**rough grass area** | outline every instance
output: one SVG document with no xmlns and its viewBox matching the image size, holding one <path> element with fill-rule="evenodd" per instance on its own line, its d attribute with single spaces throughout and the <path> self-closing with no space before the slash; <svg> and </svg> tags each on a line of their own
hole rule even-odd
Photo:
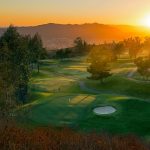
<svg viewBox="0 0 150 150">
<path fill-rule="evenodd" d="M 148 144 L 143 142 L 139 139 L 134 136 L 110 136 L 106 135 L 90 134 L 83 134 L 77 133 L 67 129 L 61 129 L 45 128 L 47 129 L 41 128 L 31 131 L 29 131 L 21 129 L 14 127 L 7 127 L 3 128 L 0 128 L 0 149 L 3 150 L 72 150 L 124 150 L 146 150 L 150 149 Z"/>
</svg>

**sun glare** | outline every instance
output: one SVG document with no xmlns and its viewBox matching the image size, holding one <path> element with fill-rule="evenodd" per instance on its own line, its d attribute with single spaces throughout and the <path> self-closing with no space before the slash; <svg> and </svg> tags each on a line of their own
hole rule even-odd
<svg viewBox="0 0 150 150">
<path fill-rule="evenodd" d="M 150 15 L 147 15 L 142 21 L 142 25 L 147 26 L 145 27 L 150 27 Z"/>
</svg>

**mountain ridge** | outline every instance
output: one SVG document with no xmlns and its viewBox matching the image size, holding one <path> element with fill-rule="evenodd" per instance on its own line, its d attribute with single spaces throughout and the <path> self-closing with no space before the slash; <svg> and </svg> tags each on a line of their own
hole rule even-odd
<svg viewBox="0 0 150 150">
<path fill-rule="evenodd" d="M 20 33 L 24 35 L 29 34 L 32 36 L 36 33 L 38 33 L 41 37 L 43 41 L 45 48 L 46 46 L 49 50 L 54 49 L 69 47 L 73 46 L 73 42 L 76 37 L 80 37 L 87 41 L 89 43 L 93 43 L 98 44 L 104 42 L 117 41 L 122 40 L 125 38 L 136 36 L 144 37 L 145 36 L 150 36 L 150 28 L 145 28 L 141 26 L 123 25 L 115 25 L 103 24 L 95 23 L 75 24 L 66 24 L 46 23 L 48 24 L 44 24 L 33 26 L 21 27 L 17 27 L 17 29 Z M 0 28 L 0 36 L 3 34 L 6 29 L 7 28 Z"/>
</svg>

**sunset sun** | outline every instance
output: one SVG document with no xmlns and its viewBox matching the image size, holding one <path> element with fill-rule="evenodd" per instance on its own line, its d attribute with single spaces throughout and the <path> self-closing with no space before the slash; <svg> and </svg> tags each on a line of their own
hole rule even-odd
<svg viewBox="0 0 150 150">
<path fill-rule="evenodd" d="M 150 15 L 148 15 L 144 17 L 142 21 L 142 24 L 147 27 L 150 27 Z"/>
</svg>

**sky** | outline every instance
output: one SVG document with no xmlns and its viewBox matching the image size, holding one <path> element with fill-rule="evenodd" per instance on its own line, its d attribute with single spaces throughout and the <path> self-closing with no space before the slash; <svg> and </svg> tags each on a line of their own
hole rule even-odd
<svg viewBox="0 0 150 150">
<path fill-rule="evenodd" d="M 111 24 L 121 24 L 136 25 L 140 25 L 144 23 L 144 18 L 150 18 L 150 0 L 0 0 L 0 26 L 7 26 L 11 24 L 19 26 L 26 26 L 43 24 L 48 23 L 72 24 L 93 23 L 98 22 L 96 23 Z"/>
</svg>

